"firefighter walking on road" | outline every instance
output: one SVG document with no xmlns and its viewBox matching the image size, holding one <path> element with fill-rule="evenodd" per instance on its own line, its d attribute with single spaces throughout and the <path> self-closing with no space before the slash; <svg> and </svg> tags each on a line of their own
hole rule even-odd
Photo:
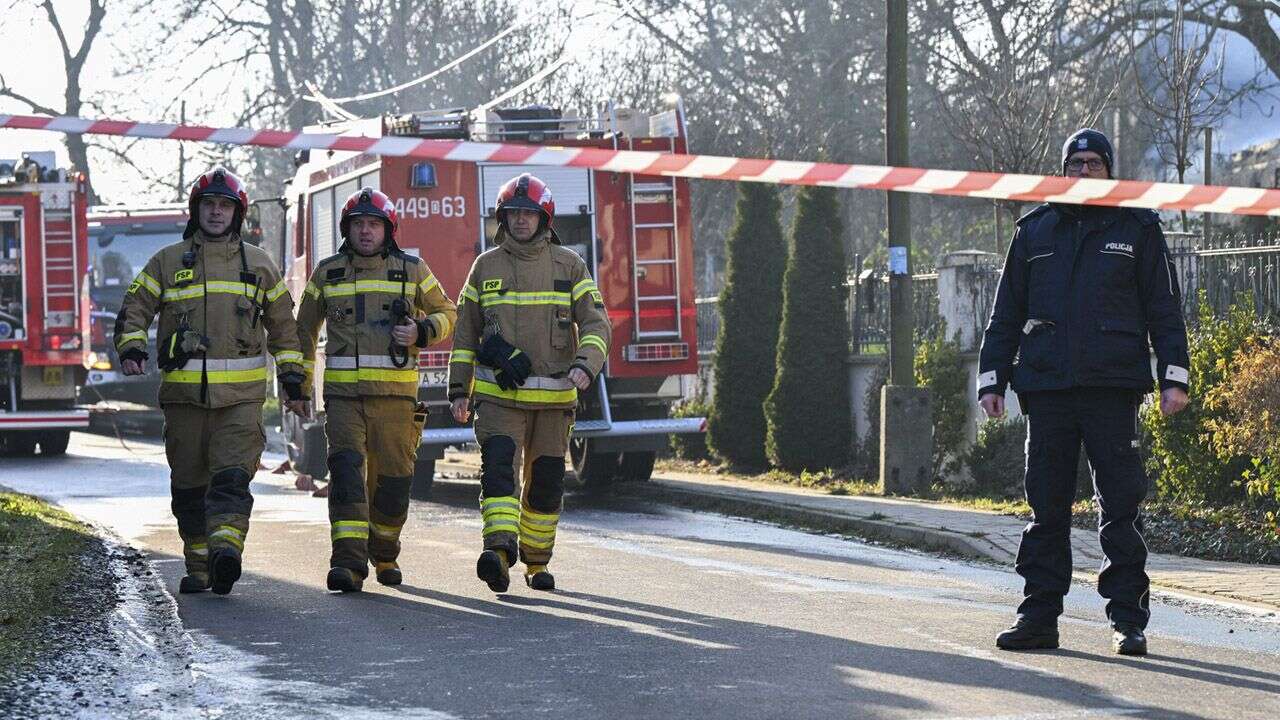
<svg viewBox="0 0 1280 720">
<path fill-rule="evenodd" d="M 457 312 L 425 262 L 400 250 L 396 242 L 397 218 L 393 203 L 383 193 L 365 187 L 349 197 L 340 215 L 340 230 L 345 241 L 338 253 L 318 263 L 305 289 L 298 316 L 298 330 L 308 375 L 313 371 L 317 339 L 322 321 L 327 327 L 323 384 L 330 479 L 329 507 L 332 551 L 327 587 L 333 591 L 360 591 L 372 560 L 379 583 L 398 586 L 403 580 L 398 563 L 401 529 L 406 522 L 417 449 L 426 412 L 418 409 L 418 350 L 450 338 Z M 296 404 L 300 413 L 309 414 L 306 400 Z"/>
<path fill-rule="evenodd" d="M 142 375 L 147 359 L 148 329 L 158 312 L 157 355 L 162 377 L 158 398 L 165 416 L 165 450 L 171 473 L 171 505 L 183 543 L 186 572 L 178 587 L 183 594 L 211 588 L 217 594 L 227 594 L 241 574 L 241 561 L 253 500 L 249 487 L 266 442 L 262 416 L 268 373 L 264 347 L 275 359 L 278 378 L 288 398 L 300 398 L 303 373 L 291 298 L 269 254 L 242 241 L 240 231 L 249 201 L 240 179 L 218 166 L 195 181 L 189 196 L 190 217 L 182 241 L 164 248 L 152 257 L 127 290 L 113 331 L 124 375 Z"/>
<path fill-rule="evenodd" d="M 454 418 L 463 423 L 475 412 L 475 433 L 482 455 L 481 494 L 483 550 L 477 562 L 477 575 L 496 593 L 509 588 L 509 567 L 518 558 L 525 563 L 525 583 L 537 590 L 553 590 L 555 579 L 548 570 L 562 507 L 566 452 L 579 391 L 588 389 L 608 356 L 611 332 L 600 293 L 580 256 L 561 246 L 552 225 L 555 209 L 549 187 L 527 172 L 507 182 L 499 191 L 496 212 L 499 223 L 495 246 L 477 258 L 459 298 L 459 318 L 450 365 L 448 393 Z M 515 462 L 517 450 L 523 451 L 522 489 L 517 493 Z"/>
</svg>

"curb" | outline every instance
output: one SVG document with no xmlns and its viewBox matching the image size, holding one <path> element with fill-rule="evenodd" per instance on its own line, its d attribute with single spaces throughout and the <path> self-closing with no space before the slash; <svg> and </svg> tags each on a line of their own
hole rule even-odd
<svg viewBox="0 0 1280 720">
<path fill-rule="evenodd" d="M 1013 556 L 986 539 L 940 528 L 926 527 L 840 513 L 827 512 L 795 504 L 751 499 L 728 493 L 700 492 L 667 486 L 661 480 L 655 479 L 648 483 L 628 485 L 625 492 L 646 499 L 666 501 L 692 510 L 715 511 L 821 531 L 838 533 L 897 543 L 922 550 L 947 552 L 972 559 L 1005 563 L 1012 562 Z"/>
<path fill-rule="evenodd" d="M 634 498 L 661 502 L 697 511 L 707 511 L 785 525 L 809 531 L 829 532 L 888 542 L 924 551 L 952 554 L 969 559 L 995 563 L 1011 568 L 1016 557 L 985 538 L 934 527 L 926 527 L 840 513 L 828 512 L 800 505 L 772 500 L 759 500 L 728 492 L 700 491 L 671 487 L 655 477 L 651 482 L 616 486 L 616 490 Z M 1279 605 L 1234 593 L 1210 593 L 1183 583 L 1162 581 L 1152 572 L 1151 588 L 1169 591 L 1215 603 L 1273 612 Z M 1097 581 L 1097 572 L 1075 570 L 1072 574 L 1075 580 L 1090 584 Z"/>
</svg>

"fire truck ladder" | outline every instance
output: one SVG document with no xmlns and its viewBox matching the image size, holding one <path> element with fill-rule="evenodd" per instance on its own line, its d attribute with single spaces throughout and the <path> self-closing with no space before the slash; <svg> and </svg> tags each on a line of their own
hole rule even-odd
<svg viewBox="0 0 1280 720">
<path fill-rule="evenodd" d="M 677 185 L 674 176 L 651 182 L 636 182 L 635 175 L 629 175 L 629 193 L 631 220 L 631 258 L 633 263 L 632 288 L 635 339 L 682 336 L 682 311 L 679 290 L 680 267 L 679 263 L 677 209 Z M 646 276 L 648 267 L 669 267 L 670 294 L 641 295 L 641 279 Z M 645 310 L 664 304 L 674 308 L 674 328 L 646 329 L 644 324 Z M 645 205 L 664 205 L 670 209 L 669 221 L 665 216 L 651 222 L 637 223 L 636 210 L 638 198 L 654 198 Z M 640 258 L 638 237 L 641 231 L 661 233 L 666 242 L 660 243 L 661 254 L 654 254 L 652 249 L 644 258 Z M 675 140 L 671 139 L 671 152 L 675 151 Z"/>
<path fill-rule="evenodd" d="M 66 209 L 45 206 L 42 213 L 43 225 L 43 297 L 44 323 L 46 328 L 76 328 L 79 301 L 77 285 L 79 272 L 76 248 L 74 202 L 73 198 Z"/>
</svg>

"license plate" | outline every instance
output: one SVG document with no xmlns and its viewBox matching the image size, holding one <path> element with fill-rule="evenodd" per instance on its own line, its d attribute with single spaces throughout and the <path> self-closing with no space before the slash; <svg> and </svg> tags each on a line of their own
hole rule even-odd
<svg viewBox="0 0 1280 720">
<path fill-rule="evenodd" d="M 427 387 L 446 386 L 448 377 L 448 369 L 441 369 L 439 370 L 427 370 L 421 372 L 421 385 Z"/>
<path fill-rule="evenodd" d="M 60 366 L 47 366 L 43 368 L 43 380 L 44 384 L 54 386 L 62 385 L 64 376 L 63 373 L 64 368 Z"/>
</svg>

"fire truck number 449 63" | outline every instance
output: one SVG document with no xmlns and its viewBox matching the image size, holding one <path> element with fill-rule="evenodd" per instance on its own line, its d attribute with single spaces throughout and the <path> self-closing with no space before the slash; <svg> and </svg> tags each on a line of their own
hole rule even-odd
<svg viewBox="0 0 1280 720">
<path fill-rule="evenodd" d="M 437 199 L 424 197 L 396 198 L 395 202 L 396 212 L 402 217 L 427 218 L 435 216 L 447 218 L 466 216 L 466 205 L 464 196 L 448 196 Z"/>
</svg>

